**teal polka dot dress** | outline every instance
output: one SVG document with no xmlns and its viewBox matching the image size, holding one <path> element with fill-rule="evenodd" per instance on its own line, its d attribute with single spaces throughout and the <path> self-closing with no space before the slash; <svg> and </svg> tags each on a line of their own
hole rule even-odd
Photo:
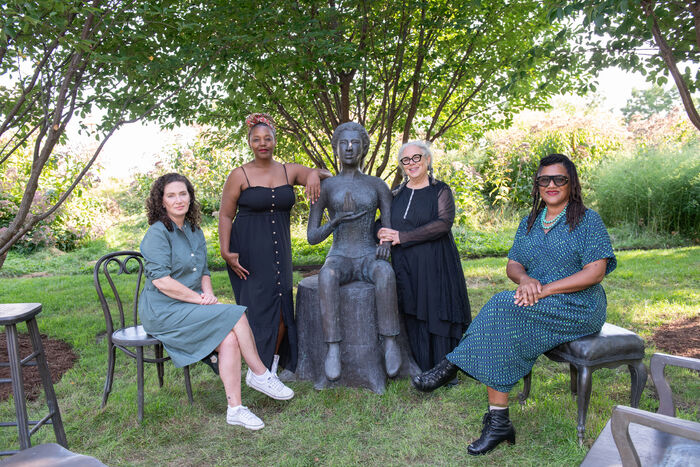
<svg viewBox="0 0 700 467">
<path fill-rule="evenodd" d="M 539 355 L 561 344 L 601 330 L 606 318 L 606 296 L 601 283 L 578 292 L 552 295 L 540 300 L 534 306 L 520 307 L 514 304 L 514 291 L 504 291 L 493 296 L 475 317 L 457 347 L 446 358 L 470 375 L 490 387 L 502 392 L 507 392 L 530 371 Z M 581 270 L 585 264 L 608 257 L 606 275 L 616 268 L 616 260 L 607 231 L 598 213 L 589 209 L 572 233 L 563 218 L 546 235 L 538 220 L 528 234 L 526 217 L 520 224 L 508 257 L 524 266 L 529 276 L 538 279 L 543 285 L 569 276 Z"/>
</svg>

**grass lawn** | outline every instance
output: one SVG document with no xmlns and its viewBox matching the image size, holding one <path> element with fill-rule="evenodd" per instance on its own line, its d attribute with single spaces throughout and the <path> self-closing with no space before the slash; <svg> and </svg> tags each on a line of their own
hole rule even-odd
<svg viewBox="0 0 700 467">
<path fill-rule="evenodd" d="M 118 355 L 113 390 L 106 408 L 99 408 L 106 369 L 106 342 L 99 336 L 104 330 L 104 321 L 89 274 L 64 274 L 45 277 L 7 277 L 0 279 L 0 302 L 43 302 L 43 312 L 37 317 L 41 333 L 70 342 L 80 359 L 55 387 L 71 450 L 94 456 L 109 465 L 406 465 L 576 465 L 581 461 L 616 404 L 629 404 L 629 375 L 626 368 L 595 371 L 584 447 L 578 447 L 576 432 L 576 402 L 568 393 L 568 366 L 540 358 L 533 374 L 533 388 L 527 404 L 520 409 L 513 394 L 510 413 L 517 432 L 517 443 L 513 447 L 502 446 L 486 457 L 472 458 L 465 453 L 468 442 L 479 434 L 486 405 L 485 387 L 465 377 L 457 387 L 440 389 L 427 395 L 414 391 L 407 380 L 391 382 L 383 396 L 359 389 L 314 390 L 310 382 L 290 383 L 297 396 L 289 402 L 274 401 L 244 386 L 242 401 L 267 423 L 263 431 L 253 432 L 225 424 L 225 399 L 222 384 L 205 365 L 195 365 L 191 370 L 195 402 L 188 406 L 182 371 L 167 363 L 164 388 L 158 388 L 154 365 L 146 366 L 145 421 L 137 424 L 135 364 L 122 354 Z M 618 252 L 618 269 L 603 281 L 608 295 L 608 321 L 632 329 L 647 340 L 661 324 L 700 313 L 700 246 L 662 250 L 635 250 Z M 463 262 L 473 310 L 479 310 L 492 294 L 512 286 L 505 276 L 505 258 L 485 258 Z M 697 374 L 682 370 L 668 372 L 683 418 L 699 420 L 700 385 Z M 232 296 L 226 272 L 213 272 L 214 288 L 223 301 L 230 301 Z M 0 429 L 0 449 L 18 446 L 15 427 Z M 655 411 L 658 405 L 650 379 L 640 402 L 643 409 Z M 54 441 L 52 429 L 47 426 L 33 436 L 33 443 Z M 0 404 L 0 420 L 14 419 L 13 403 L 6 401 Z M 44 413 L 43 403 L 30 404 L 31 420 Z M 647 360 L 656 349 L 648 339 Z"/>
</svg>

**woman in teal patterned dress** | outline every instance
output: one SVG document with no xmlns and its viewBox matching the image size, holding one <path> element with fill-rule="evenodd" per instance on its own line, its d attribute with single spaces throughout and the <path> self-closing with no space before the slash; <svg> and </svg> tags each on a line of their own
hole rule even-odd
<svg viewBox="0 0 700 467">
<path fill-rule="evenodd" d="M 534 178 L 532 211 L 521 221 L 508 257 L 507 276 L 518 285 L 517 290 L 498 293 L 490 299 L 472 322 L 457 347 L 432 369 L 414 378 L 414 386 L 420 390 L 431 391 L 451 380 L 460 369 L 486 385 L 488 390 L 489 410 L 484 417 L 481 437 L 468 446 L 468 453 L 473 455 L 486 454 L 504 440 L 515 443 L 515 431 L 508 417 L 508 391 L 530 371 L 539 355 L 559 345 L 600 330 L 606 319 L 606 296 L 600 281 L 617 266 L 607 231 L 599 215 L 583 205 L 580 185 L 574 164 L 565 155 L 553 154 L 542 159 Z"/>
<path fill-rule="evenodd" d="M 241 359 L 245 360 L 250 370 L 246 381 L 247 385 L 275 399 L 284 400 L 291 399 L 295 393 L 266 368 L 258 356 L 253 335 L 245 313 L 247 308 L 238 305 L 220 304 L 214 294 L 207 264 L 206 242 L 199 224 L 201 215 L 192 185 L 186 177 L 176 173 L 160 176 L 153 184 L 146 206 L 150 226 L 139 247 L 145 260 L 146 283 L 140 297 L 139 306 L 142 323 L 146 332 L 160 340 L 176 367 L 182 367 L 201 360 L 216 350 L 219 358 L 218 371 L 224 387 L 228 403 L 226 422 L 253 430 L 264 428 L 263 422 L 241 403 Z"/>
</svg>

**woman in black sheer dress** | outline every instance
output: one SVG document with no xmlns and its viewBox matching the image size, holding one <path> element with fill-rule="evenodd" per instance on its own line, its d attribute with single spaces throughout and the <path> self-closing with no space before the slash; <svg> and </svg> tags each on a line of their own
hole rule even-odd
<svg viewBox="0 0 700 467">
<path fill-rule="evenodd" d="M 392 242 L 392 261 L 396 276 L 399 309 L 403 313 L 410 346 L 414 357 L 423 372 L 442 360 L 457 344 L 471 321 L 471 313 L 464 276 L 456 246 L 451 232 L 455 211 L 454 200 L 450 186 L 432 177 L 432 154 L 428 145 L 421 141 L 413 141 L 403 145 L 398 154 L 399 165 L 408 179 L 395 191 L 391 209 L 391 229 L 383 228 L 378 231 L 379 240 Z"/>
</svg>

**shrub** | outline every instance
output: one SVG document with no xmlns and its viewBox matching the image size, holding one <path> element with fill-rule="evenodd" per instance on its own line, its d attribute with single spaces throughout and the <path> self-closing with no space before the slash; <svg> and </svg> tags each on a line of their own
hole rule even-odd
<svg viewBox="0 0 700 467">
<path fill-rule="evenodd" d="M 13 247 L 13 251 L 30 252 L 44 246 L 54 246 L 64 251 L 69 251 L 102 234 L 108 222 L 105 201 L 97 198 L 92 189 L 98 180 L 94 173 L 88 172 L 69 197 L 58 210 L 37 225 L 20 239 Z M 79 147 L 64 147 L 57 148 L 57 157 L 50 160 L 40 178 L 39 186 L 32 202 L 31 214 L 39 214 L 45 212 L 55 203 L 73 181 L 82 168 L 86 158 L 86 152 Z M 14 218 L 20 206 L 26 181 L 31 171 L 32 158 L 30 149 L 17 152 L 6 161 L 2 179 L 0 181 L 0 229 L 6 229 Z"/>
<path fill-rule="evenodd" d="M 625 149 L 629 135 L 620 121 L 609 113 L 589 108 L 584 109 L 560 104 L 559 108 L 546 112 L 525 112 L 517 116 L 513 126 L 507 129 L 494 131 L 487 135 L 484 154 L 476 166 L 484 181 L 483 191 L 492 206 L 500 208 L 505 207 L 520 209 L 529 206 L 531 202 L 532 176 L 542 157 L 552 153 L 564 153 L 576 164 L 584 192 L 588 191 L 590 174 L 603 160 Z"/>
<path fill-rule="evenodd" d="M 697 239 L 700 225 L 700 160 L 695 144 L 680 150 L 641 150 L 631 157 L 623 157 L 603 164 L 596 173 L 593 190 L 596 208 L 608 225 L 618 225 L 628 223 L 633 223 L 654 232 L 681 233 Z"/>
</svg>

